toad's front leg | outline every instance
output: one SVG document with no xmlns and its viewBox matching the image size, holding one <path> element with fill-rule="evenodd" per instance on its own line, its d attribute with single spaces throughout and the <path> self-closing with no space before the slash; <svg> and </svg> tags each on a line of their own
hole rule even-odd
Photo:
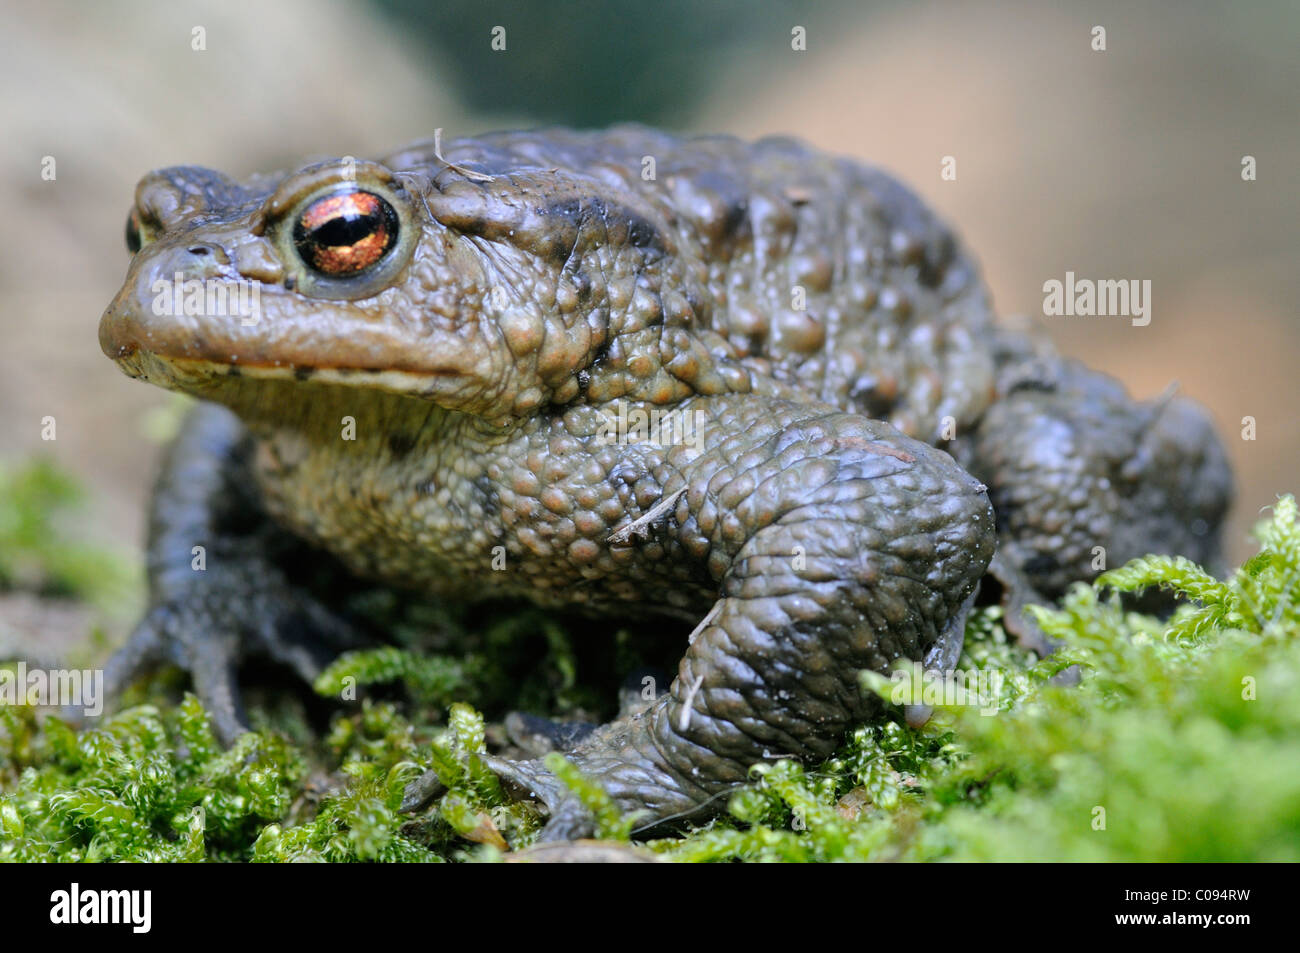
<svg viewBox="0 0 1300 953">
<path fill-rule="evenodd" d="M 236 670 L 247 656 L 264 656 L 284 665 L 310 683 L 342 651 L 364 645 L 364 636 L 317 597 L 321 588 L 308 587 L 303 570 L 316 566 L 332 583 L 343 576 L 323 555 L 272 521 L 255 486 L 249 462 L 255 445 L 236 416 L 220 406 L 201 402 L 191 411 L 177 440 L 169 447 L 152 501 L 148 554 L 150 607 L 128 641 L 105 665 L 105 693 L 114 698 L 143 672 L 167 662 L 190 672 L 196 693 L 212 717 L 217 736 L 227 745 L 247 729 Z"/>
<path fill-rule="evenodd" d="M 602 784 L 623 810 L 640 812 L 646 824 L 711 810 L 720 795 L 744 780 L 751 765 L 774 757 L 823 758 L 835 749 L 849 726 L 871 714 L 874 703 L 859 692 L 859 670 L 885 671 L 902 658 L 949 668 L 960 651 L 966 609 L 994 551 L 993 515 L 984 488 L 946 454 L 900 435 L 888 425 L 819 405 L 800 405 L 751 397 L 696 400 L 710 421 L 703 451 L 674 446 L 654 470 L 666 500 L 675 498 L 651 531 L 665 550 L 699 559 L 716 581 L 718 598 L 697 627 L 669 691 L 644 710 L 602 727 L 568 754 L 580 769 Z M 542 798 L 551 810 L 547 839 L 572 838 L 589 832 L 591 819 L 541 763 L 493 760 L 493 766 L 505 779 Z"/>
</svg>

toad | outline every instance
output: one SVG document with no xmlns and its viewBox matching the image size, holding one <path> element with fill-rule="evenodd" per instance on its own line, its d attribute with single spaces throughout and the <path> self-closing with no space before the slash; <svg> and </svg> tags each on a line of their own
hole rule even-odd
<svg viewBox="0 0 1300 953">
<path fill-rule="evenodd" d="M 226 742 L 245 729 L 237 669 L 246 656 L 265 655 L 310 680 L 355 640 L 355 629 L 290 572 L 290 562 L 321 553 L 353 575 L 444 602 L 517 598 L 607 618 L 658 613 L 683 654 L 671 686 L 598 729 L 564 736 L 567 757 L 646 823 L 708 815 L 756 762 L 777 756 L 821 760 L 880 705 L 859 689 L 859 673 L 911 660 L 951 669 L 962 647 L 964 621 L 983 580 L 1008 604 L 1008 626 L 1041 650 L 1047 647 L 1016 610 L 1096 575 L 1099 551 L 1110 565 L 1153 551 L 1212 561 L 1232 484 L 1223 451 L 1203 411 L 1179 396 L 1137 403 L 1116 382 L 998 326 L 976 265 L 950 230 L 911 192 L 883 172 L 785 139 L 684 138 L 631 125 L 593 133 L 552 129 L 416 144 L 374 161 L 340 158 L 242 182 L 198 166 L 161 169 L 140 181 L 128 224 L 129 274 L 99 325 L 101 347 L 127 375 L 200 399 L 166 458 L 152 504 L 149 548 L 150 610 L 107 671 L 115 687 L 161 661 L 184 667 Z M 494 771 L 549 807 L 548 839 L 588 834 L 592 819 L 540 761 L 489 758 Z"/>
</svg>

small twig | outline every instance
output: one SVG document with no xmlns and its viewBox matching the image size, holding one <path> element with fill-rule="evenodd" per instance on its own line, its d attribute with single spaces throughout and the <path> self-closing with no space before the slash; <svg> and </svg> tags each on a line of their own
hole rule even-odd
<svg viewBox="0 0 1300 953">
<path fill-rule="evenodd" d="M 701 673 L 687 687 L 683 700 L 681 713 L 678 720 L 678 731 L 686 731 L 689 727 L 693 710 L 693 704 L 695 697 L 702 685 L 705 675 Z"/>
<path fill-rule="evenodd" d="M 649 533 L 649 527 L 657 518 L 674 505 L 677 500 L 685 491 L 685 486 L 666 497 L 661 498 L 652 508 L 639 518 L 617 529 L 607 538 L 610 543 L 623 543 L 628 541 L 633 534 L 643 538 L 648 537 Z"/>
<path fill-rule="evenodd" d="M 434 134 L 434 147 L 435 157 L 448 168 L 473 181 L 486 183 L 494 181 L 494 177 L 484 173 L 480 173 L 452 163 L 444 158 L 441 151 L 441 139 L 442 127 L 437 127 Z"/>
<path fill-rule="evenodd" d="M 721 610 L 723 605 L 723 600 L 719 599 L 705 616 L 692 631 L 688 637 L 688 645 L 692 644 L 701 632 L 717 617 Z"/>
</svg>

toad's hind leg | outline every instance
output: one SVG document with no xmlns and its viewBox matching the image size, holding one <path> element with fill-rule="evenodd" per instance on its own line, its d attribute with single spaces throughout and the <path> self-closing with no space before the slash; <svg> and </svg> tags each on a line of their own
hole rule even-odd
<svg viewBox="0 0 1300 953">
<path fill-rule="evenodd" d="M 718 582 L 718 601 L 696 631 L 669 691 L 644 710 L 600 728 L 569 753 L 578 768 L 602 785 L 624 812 L 638 812 L 646 825 L 716 809 L 720 796 L 745 779 L 752 764 L 781 756 L 815 759 L 830 755 L 850 725 L 869 716 L 877 704 L 859 689 L 860 670 L 886 671 L 900 659 L 950 666 L 960 648 L 964 615 L 993 551 L 992 513 L 983 488 L 946 454 L 902 436 L 887 425 L 827 408 L 751 400 L 713 408 L 728 423 L 726 438 L 698 456 L 670 455 L 660 481 L 666 495 L 685 489 L 672 516 L 678 536 L 692 552 L 708 542 L 706 560 Z M 551 810 L 547 838 L 570 838 L 590 832 L 591 820 L 579 803 L 538 761 L 491 760 L 495 770 L 521 790 L 541 797 Z"/>
<path fill-rule="evenodd" d="M 1002 398 L 988 410 L 960 459 L 987 484 L 997 517 L 999 550 L 990 572 L 1003 585 L 1007 628 L 1040 653 L 1050 650 L 1037 628 L 1020 612 L 1027 603 L 1055 600 L 1074 582 L 1092 579 L 1101 571 L 1149 553 L 1177 554 L 1213 567 L 1218 559 L 1221 526 L 1231 497 L 1231 475 L 1224 450 L 1205 411 L 1191 401 L 1169 394 L 1150 402 L 1133 401 L 1115 380 L 1068 360 L 1051 357 L 1011 364 L 1001 376 Z"/>
</svg>

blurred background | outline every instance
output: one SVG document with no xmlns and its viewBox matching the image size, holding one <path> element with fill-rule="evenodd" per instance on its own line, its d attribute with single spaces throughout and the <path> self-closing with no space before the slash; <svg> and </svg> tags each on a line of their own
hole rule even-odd
<svg viewBox="0 0 1300 953">
<path fill-rule="evenodd" d="M 240 175 L 295 165 L 312 156 L 380 154 L 442 126 L 449 137 L 506 127 L 561 123 L 593 127 L 630 119 L 685 131 L 791 135 L 892 170 L 938 209 L 981 260 L 999 312 L 1045 328 L 1062 350 L 1120 378 L 1137 397 L 1155 396 L 1172 381 L 1211 409 L 1233 460 L 1239 490 L 1226 540 L 1233 563 L 1252 552 L 1246 533 L 1264 506 L 1297 486 L 1300 252 L 1300 5 L 1293 2 L 919 2 L 622 0 L 532 3 L 485 0 L 326 0 L 19 3 L 2 0 L 0 180 L 8 225 L 0 263 L 0 474 L 43 454 L 86 486 L 75 532 L 127 557 L 143 542 L 143 507 L 155 467 L 157 410 L 169 395 L 124 378 L 97 347 L 96 324 L 127 268 L 122 229 L 138 177 L 152 168 L 188 162 Z M 1152 321 L 1140 329 L 1121 319 L 1043 317 L 1043 281 L 1080 276 L 1152 280 Z M 0 644 L 64 628 L 47 603 L 0 592 Z M 1256 157 L 1257 181 L 1242 181 L 1242 156 Z M 956 158 L 956 181 L 939 176 L 944 156 Z M 44 417 L 57 420 L 57 440 L 41 440 Z M 1257 440 L 1242 440 L 1242 418 L 1255 418 Z M 806 50 L 792 50 L 793 28 L 804 27 Z M 1105 27 L 1105 52 L 1094 51 L 1094 26 Z M 57 163 L 53 182 L 41 176 L 47 155 Z M 505 27 L 505 50 L 491 47 L 497 26 Z"/>
</svg>

